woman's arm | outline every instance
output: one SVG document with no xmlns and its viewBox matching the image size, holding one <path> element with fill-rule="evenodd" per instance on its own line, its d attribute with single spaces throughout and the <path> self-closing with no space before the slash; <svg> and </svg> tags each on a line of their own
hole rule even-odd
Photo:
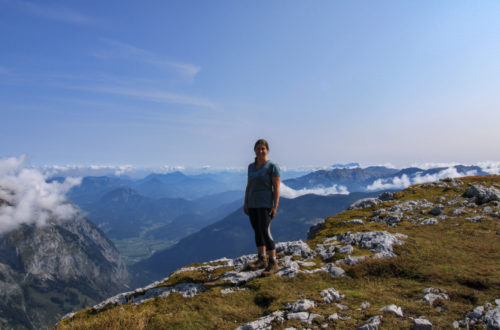
<svg viewBox="0 0 500 330">
<path fill-rule="evenodd" d="M 276 214 L 279 202 L 280 190 L 279 192 L 280 184 L 280 177 L 274 177 L 272 178 L 273 194 L 273 199 L 274 205 L 272 209 L 269 214 L 270 214 L 271 218 L 274 218 Z"/>
<path fill-rule="evenodd" d="M 245 192 L 244 207 L 244 213 L 248 215 L 249 215 L 248 208 L 248 195 L 249 189 L 249 185 L 248 182 L 246 188 Z"/>
</svg>

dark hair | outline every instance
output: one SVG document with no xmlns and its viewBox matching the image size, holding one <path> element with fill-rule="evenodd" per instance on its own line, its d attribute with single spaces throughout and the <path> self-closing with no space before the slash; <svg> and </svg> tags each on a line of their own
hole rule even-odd
<svg viewBox="0 0 500 330">
<path fill-rule="evenodd" d="M 258 146 L 259 145 L 264 145 L 269 152 L 269 146 L 268 142 L 264 139 L 260 139 L 258 140 L 257 140 L 254 146 L 254 152 Z M 255 157 L 254 162 L 255 166 L 257 163 L 257 157 Z"/>
<path fill-rule="evenodd" d="M 260 139 L 258 140 L 257 140 L 254 146 L 254 151 L 257 147 L 257 146 L 261 144 L 265 146 L 269 152 L 269 146 L 268 142 L 264 139 Z"/>
</svg>

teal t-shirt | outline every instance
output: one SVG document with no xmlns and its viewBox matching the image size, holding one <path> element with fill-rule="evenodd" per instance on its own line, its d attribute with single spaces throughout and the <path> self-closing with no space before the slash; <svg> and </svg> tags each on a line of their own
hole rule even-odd
<svg viewBox="0 0 500 330">
<path fill-rule="evenodd" d="M 248 169 L 248 183 L 249 187 L 248 198 L 248 208 L 273 208 L 273 194 L 272 177 L 280 177 L 280 170 L 278 166 L 270 161 L 268 161 L 257 170 L 254 163 L 249 164 Z"/>
</svg>

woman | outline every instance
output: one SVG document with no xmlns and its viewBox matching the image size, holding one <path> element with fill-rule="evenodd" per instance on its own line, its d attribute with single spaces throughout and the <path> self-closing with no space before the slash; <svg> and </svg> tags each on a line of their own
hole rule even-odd
<svg viewBox="0 0 500 330">
<path fill-rule="evenodd" d="M 280 171 L 278 166 L 270 161 L 267 157 L 269 150 L 269 146 L 266 140 L 260 138 L 255 144 L 254 149 L 256 157 L 254 162 L 248 166 L 248 181 L 245 194 L 244 211 L 250 218 L 251 224 L 254 230 L 258 254 L 258 259 L 247 266 L 251 269 L 256 269 L 265 268 L 263 275 L 268 276 L 277 272 L 279 268 L 278 262 L 276 258 L 276 251 L 275 244 L 270 232 L 270 226 L 271 220 L 275 217 L 279 202 Z"/>
</svg>

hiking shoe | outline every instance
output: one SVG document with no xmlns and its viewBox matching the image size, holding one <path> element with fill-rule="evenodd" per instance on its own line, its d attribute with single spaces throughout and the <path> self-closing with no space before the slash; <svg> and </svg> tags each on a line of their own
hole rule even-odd
<svg viewBox="0 0 500 330">
<path fill-rule="evenodd" d="M 266 268 L 262 274 L 262 276 L 269 276 L 275 273 L 280 269 L 279 264 L 277 259 L 270 259 Z"/>
<path fill-rule="evenodd" d="M 265 256 L 259 256 L 258 259 L 249 263 L 248 262 L 247 268 L 251 270 L 254 270 L 268 267 L 268 259 L 267 255 L 263 255 Z"/>
</svg>

